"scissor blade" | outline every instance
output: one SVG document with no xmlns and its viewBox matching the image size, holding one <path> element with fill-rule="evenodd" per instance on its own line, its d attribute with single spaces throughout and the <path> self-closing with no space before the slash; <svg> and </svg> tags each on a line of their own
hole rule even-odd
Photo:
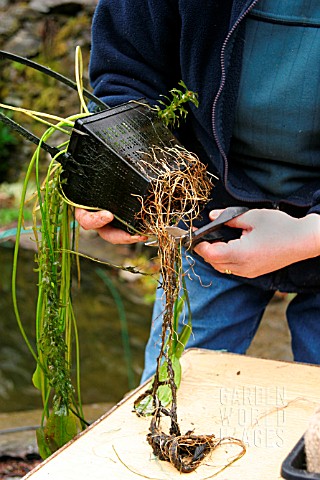
<svg viewBox="0 0 320 480">
<path fill-rule="evenodd" d="M 168 233 L 178 240 L 188 235 L 188 231 L 176 226 L 166 226 L 165 228 Z"/>
<path fill-rule="evenodd" d="M 165 228 L 168 234 L 172 236 L 177 242 L 182 239 L 186 239 L 190 236 L 189 235 L 188 231 L 178 227 L 174 226 L 166 226 Z M 154 246 L 154 247 L 158 246 L 158 240 L 156 237 L 152 237 L 144 244 L 147 246 Z"/>
<path fill-rule="evenodd" d="M 148 239 L 144 244 L 146 246 L 157 247 L 158 245 L 158 239 L 156 237 L 152 237 Z"/>
</svg>

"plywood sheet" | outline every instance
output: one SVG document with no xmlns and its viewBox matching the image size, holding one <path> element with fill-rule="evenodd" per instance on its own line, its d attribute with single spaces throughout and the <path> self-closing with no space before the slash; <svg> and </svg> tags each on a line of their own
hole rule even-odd
<svg viewBox="0 0 320 480">
<path fill-rule="evenodd" d="M 232 354 L 195 349 L 189 349 L 182 358 L 183 377 L 178 396 L 178 418 L 182 433 L 193 428 L 196 434 L 214 434 L 218 437 L 234 437 L 243 441 L 247 447 L 245 455 L 226 469 L 219 471 L 241 451 L 238 446 L 226 441 L 219 449 L 212 452 L 203 465 L 194 472 L 187 475 L 188 480 L 199 480 L 213 477 L 219 480 L 280 480 L 281 463 L 307 428 L 308 421 L 320 401 L 320 367 L 300 364 L 258 359 Z M 144 391 L 144 386 L 134 392 L 109 413 L 102 417 L 78 437 L 25 477 L 31 480 L 57 479 L 70 480 L 86 480 L 90 478 L 97 480 L 115 480 L 149 478 L 154 480 L 181 479 L 181 475 L 168 463 L 155 458 L 146 440 L 150 419 L 137 417 L 132 411 L 134 399 Z"/>
</svg>

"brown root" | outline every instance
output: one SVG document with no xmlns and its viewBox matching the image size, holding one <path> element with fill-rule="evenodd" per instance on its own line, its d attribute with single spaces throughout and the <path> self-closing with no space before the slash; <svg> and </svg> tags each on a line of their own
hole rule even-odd
<svg viewBox="0 0 320 480">
<path fill-rule="evenodd" d="M 191 430 L 182 436 L 177 419 L 177 387 L 175 383 L 172 359 L 170 353 L 173 340 L 178 333 L 174 331 L 173 322 L 175 304 L 182 289 L 182 273 L 181 247 L 174 237 L 169 234 L 165 227 L 175 225 L 180 222 L 184 222 L 187 229 L 192 230 L 193 221 L 198 218 L 203 207 L 208 201 L 212 186 L 211 179 L 204 166 L 197 157 L 179 146 L 174 148 L 154 149 L 150 154 L 151 160 L 150 164 L 146 162 L 145 171 L 152 168 L 152 190 L 146 199 L 141 199 L 141 211 L 138 219 L 144 226 L 143 232 L 149 234 L 157 236 L 159 248 L 160 266 L 164 296 L 164 310 L 162 323 L 161 344 L 160 353 L 157 360 L 157 367 L 152 386 L 136 400 L 135 407 L 148 396 L 152 398 L 153 415 L 147 440 L 151 446 L 155 455 L 161 460 L 168 461 L 181 473 L 189 473 L 195 470 L 209 453 L 222 442 L 213 435 L 195 435 Z M 170 387 L 172 398 L 170 409 L 164 407 L 158 397 L 158 388 L 165 383 Z M 169 434 L 164 433 L 160 427 L 160 419 L 164 415 L 170 418 L 171 425 Z M 164 382 L 160 373 L 162 365 L 166 365 L 167 375 Z"/>
<path fill-rule="evenodd" d="M 147 436 L 147 441 L 151 446 L 155 455 L 161 460 L 168 461 L 181 473 L 189 473 L 195 470 L 201 463 L 207 454 L 219 444 L 219 440 L 216 439 L 214 435 L 195 435 L 190 431 L 183 435 L 167 434 L 163 433 L 157 425 L 156 419 L 153 417 L 150 428 L 150 432 Z"/>
</svg>

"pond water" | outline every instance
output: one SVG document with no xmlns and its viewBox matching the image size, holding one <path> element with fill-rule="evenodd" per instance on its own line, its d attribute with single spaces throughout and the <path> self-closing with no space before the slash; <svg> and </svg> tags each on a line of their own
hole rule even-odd
<svg viewBox="0 0 320 480">
<path fill-rule="evenodd" d="M 127 366 L 122 341 L 119 311 L 110 290 L 98 275 L 98 269 L 103 268 L 113 286 L 121 297 L 128 326 L 134 384 L 138 386 L 143 367 L 143 355 L 149 332 L 152 306 L 146 300 L 146 293 L 154 292 L 155 282 L 147 288 L 126 275 L 119 275 L 119 270 L 109 269 L 89 260 L 81 259 L 81 284 L 80 289 L 74 287 L 73 300 L 80 338 L 81 362 L 81 387 L 84 403 L 112 402 L 116 404 L 129 390 Z M 0 248 L 0 412 L 6 412 L 42 408 L 38 391 L 33 387 L 31 379 L 35 363 L 22 338 L 13 311 L 11 297 L 11 269 L 13 252 L 12 243 Z M 255 338 L 247 353 L 252 356 L 292 361 L 290 337 L 285 319 L 285 310 L 290 297 L 277 296 L 267 309 Z M 32 270 L 36 265 L 34 261 L 34 252 L 29 249 L 20 249 L 18 283 L 18 300 L 25 329 L 32 339 L 34 325 L 37 274 Z M 98 243 L 92 240 L 86 243 L 87 249 L 89 244 L 92 251 L 105 255 L 106 242 Z M 113 258 L 115 264 L 122 265 L 118 250 L 109 245 L 106 258 Z M 128 246 L 126 251 L 120 254 L 128 254 Z M 135 256 L 135 252 L 131 252 L 131 257 Z"/>
<path fill-rule="evenodd" d="M 126 362 L 123 348 L 118 308 L 108 288 L 97 273 L 98 264 L 83 258 L 81 262 L 81 289 L 74 288 L 73 298 L 80 339 L 81 359 L 81 387 L 84 403 L 107 402 L 118 402 L 129 389 Z M 33 387 L 31 379 L 35 363 L 24 342 L 17 325 L 11 302 L 11 271 L 13 248 L 9 246 L 0 248 L 0 339 L 0 412 L 6 412 L 41 408 L 41 401 L 38 391 Z M 115 271 L 102 267 L 110 280 L 121 296 L 126 316 L 129 333 L 134 383 L 137 387 L 142 372 L 144 347 L 148 337 L 152 306 L 145 303 L 137 282 L 124 282 Z M 34 251 L 21 249 L 20 254 L 18 280 L 18 299 L 23 323 L 30 338 L 34 339 L 34 321 L 37 274 L 31 270 L 37 265 L 33 263 Z"/>
</svg>

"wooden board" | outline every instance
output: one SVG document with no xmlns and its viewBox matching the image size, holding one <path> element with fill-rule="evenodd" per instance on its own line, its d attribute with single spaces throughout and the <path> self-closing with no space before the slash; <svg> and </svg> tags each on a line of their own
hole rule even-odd
<svg viewBox="0 0 320 480">
<path fill-rule="evenodd" d="M 307 428 L 308 421 L 320 401 L 320 369 L 316 366 L 259 359 L 232 354 L 190 348 L 182 357 L 183 377 L 178 396 L 178 418 L 182 433 L 192 429 L 197 434 L 214 434 L 218 437 L 234 437 L 243 441 L 247 448 L 244 456 L 214 477 L 219 480 L 280 480 L 280 470 L 282 462 Z M 132 411 L 134 399 L 145 390 L 142 386 L 97 421 L 76 439 L 61 449 L 24 478 L 32 480 L 56 479 L 71 480 L 107 480 L 149 478 L 154 480 L 181 479 L 181 474 L 168 463 L 155 458 L 146 440 L 150 419 L 137 417 Z M 225 442 L 221 447 L 213 451 L 202 466 L 194 472 L 187 475 L 188 480 L 210 478 L 222 468 L 240 452 L 239 446 Z"/>
</svg>

